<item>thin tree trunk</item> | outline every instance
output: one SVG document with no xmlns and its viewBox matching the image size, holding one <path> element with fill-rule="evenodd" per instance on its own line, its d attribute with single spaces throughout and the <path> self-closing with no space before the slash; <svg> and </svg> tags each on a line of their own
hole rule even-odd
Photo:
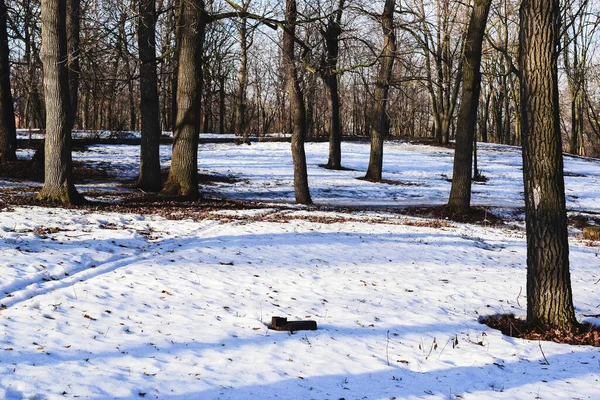
<svg viewBox="0 0 600 400">
<path fill-rule="evenodd" d="M 219 76 L 219 131 L 220 135 L 225 133 L 225 115 L 226 111 L 225 102 L 225 74 Z"/>
<path fill-rule="evenodd" d="M 66 17 L 68 66 L 69 92 L 70 99 L 71 129 L 77 121 L 77 115 L 79 98 L 78 94 L 79 90 L 80 60 L 79 62 L 80 50 L 80 0 L 66 0 L 67 13 Z"/>
<path fill-rule="evenodd" d="M 27 101 L 25 117 L 28 128 L 45 128 L 45 108 L 43 104 L 39 90 L 39 84 L 36 61 L 39 60 L 38 48 L 34 40 L 34 36 L 32 24 L 33 18 L 32 6 L 30 1 L 26 0 L 24 3 L 25 14 L 23 22 L 24 40 L 25 44 L 24 60 L 27 67 L 28 78 L 27 83 L 28 88 Z"/>
<path fill-rule="evenodd" d="M 211 113 L 212 97 L 212 79 L 209 68 L 204 75 L 204 97 L 202 100 L 202 107 L 199 106 L 198 112 L 201 112 L 202 117 L 201 120 L 201 128 L 200 132 L 204 133 L 213 132 L 212 127 L 212 117 Z"/>
<path fill-rule="evenodd" d="M 291 146 L 294 169 L 294 189 L 296 202 L 302 204 L 311 204 L 312 201 L 309 190 L 304 142 L 306 133 L 306 110 L 302 91 L 300 85 L 297 68 L 295 62 L 295 45 L 294 38 L 296 30 L 297 6 L 295 0 L 286 0 L 286 18 L 287 28 L 284 32 L 283 37 L 283 62 L 286 78 L 286 84 L 290 99 L 290 104 L 292 115 L 292 133 Z"/>
<path fill-rule="evenodd" d="M 491 98 L 489 91 L 488 91 L 485 98 L 483 115 L 480 126 L 481 126 L 481 131 L 480 137 L 482 142 L 487 143 L 488 141 L 488 128 L 489 116 L 490 96 Z"/>
<path fill-rule="evenodd" d="M 235 124 L 234 133 L 241 136 L 246 137 L 248 132 L 248 129 L 246 125 L 246 96 L 248 83 L 247 54 L 249 46 L 248 43 L 247 18 L 241 18 L 240 24 L 238 30 L 240 42 L 240 66 L 238 72 L 238 89 L 236 95 L 236 101 Z"/>
<path fill-rule="evenodd" d="M 173 195 L 188 198 L 195 198 L 199 197 L 198 180 L 198 140 L 200 119 L 198 113 L 200 109 L 203 79 L 202 78 L 202 57 L 206 25 L 205 12 L 205 4 L 203 0 L 186 1 L 182 0 L 178 29 L 180 41 L 178 45 L 179 51 L 177 86 L 177 113 L 174 134 L 171 165 L 168 178 L 162 193 L 168 195 Z"/>
<path fill-rule="evenodd" d="M 10 86 L 10 70 L 8 41 L 6 24 L 7 16 L 7 10 L 5 0 L 0 0 L 0 161 L 12 160 L 16 160 L 16 134 L 14 106 Z"/>
<path fill-rule="evenodd" d="M 85 200 L 76 190 L 72 180 L 71 133 L 73 115 L 71 111 L 68 67 L 66 61 L 68 57 L 67 51 L 66 0 L 42 0 L 42 39 L 44 44 L 42 50 L 44 69 L 44 88 L 46 108 L 45 171 L 44 185 L 36 197 L 40 200 L 65 204 L 81 203 Z"/>
<path fill-rule="evenodd" d="M 140 169 L 137 181 L 137 186 L 146 191 L 156 192 L 161 190 L 161 183 L 159 149 L 161 131 L 159 119 L 159 106 L 156 52 L 156 35 L 155 30 L 157 17 L 154 0 L 139 0 L 139 17 L 138 40 L 140 63 L 140 103 L 141 125 Z"/>
<path fill-rule="evenodd" d="M 525 192 L 527 247 L 527 321 L 532 327 L 543 330 L 557 329 L 564 332 L 571 331 L 576 325 L 569 269 L 569 255 L 560 127 L 557 58 L 557 47 L 560 28 L 559 0 L 523 0 L 520 9 L 520 42 L 519 63 L 521 74 L 521 123 L 523 147 L 523 172 Z"/>
<path fill-rule="evenodd" d="M 387 107 L 388 95 L 394 60 L 396 47 L 396 37 L 394 29 L 393 17 L 395 5 L 395 0 L 386 0 L 381 18 L 381 23 L 384 35 L 384 44 L 375 93 L 373 112 L 373 120 L 371 132 L 371 141 L 370 158 L 368 167 L 365 178 L 378 181 L 382 179 L 383 151 L 383 144 L 384 138 L 387 133 Z"/>
<path fill-rule="evenodd" d="M 475 0 L 469 24 L 465 43 L 462 92 L 460 109 L 458 114 L 453 176 L 448 206 L 451 211 L 463 214 L 470 210 L 472 176 L 473 146 L 477 121 L 477 114 L 479 106 L 479 98 L 481 86 L 481 74 L 480 70 L 482 53 L 482 44 L 491 2 L 491 0 Z"/>
</svg>

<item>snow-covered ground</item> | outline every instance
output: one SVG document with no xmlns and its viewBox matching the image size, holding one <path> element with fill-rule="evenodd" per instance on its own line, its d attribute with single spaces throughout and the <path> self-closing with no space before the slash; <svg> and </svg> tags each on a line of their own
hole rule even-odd
<svg viewBox="0 0 600 400">
<path fill-rule="evenodd" d="M 262 200 L 273 203 L 268 208 L 214 211 L 211 219 L 174 221 L 160 217 L 19 206 L 0 212 L 0 399 L 93 398 L 226 399 L 384 399 L 397 398 L 457 399 L 600 399 L 600 348 L 513 339 L 478 323 L 479 316 L 509 312 L 525 315 L 525 238 L 521 226 L 494 227 L 425 220 L 384 211 L 330 212 L 277 205 L 293 201 L 291 161 L 287 143 L 263 143 L 248 145 L 203 145 L 199 154 L 201 171 L 236 176 L 238 183 L 209 185 L 202 189 L 209 197 Z M 384 177 L 404 185 L 378 184 L 354 179 L 363 175 L 368 159 L 367 143 L 343 143 L 343 164 L 357 171 L 331 171 L 317 167 L 326 161 L 327 143 L 307 144 L 310 183 L 314 202 L 324 206 L 362 206 L 375 208 L 446 203 L 450 186 L 452 151 L 444 149 L 396 143 L 385 145 Z M 481 146 L 479 165 L 488 182 L 474 186 L 474 203 L 510 211 L 523 205 L 519 150 L 509 146 Z M 570 253 L 575 306 L 579 320 L 600 323 L 600 300 L 600 249 L 581 239 L 577 230 L 571 230 Z M 577 212 L 600 213 L 600 162 L 567 157 L 565 161 L 568 208 Z M 75 159 L 112 164 L 123 179 L 136 176 L 137 148 L 125 146 L 93 146 L 90 151 L 75 154 Z M 265 326 L 273 316 L 316 320 L 319 330 L 293 333 L 270 331 Z M 123 190 L 109 183 L 79 186 L 79 190 Z M 163 161 L 168 166 L 169 148 L 162 147 Z M 288 222 L 270 222 L 268 216 L 275 216 Z M 0 188 L 17 184 L 0 180 Z"/>
</svg>

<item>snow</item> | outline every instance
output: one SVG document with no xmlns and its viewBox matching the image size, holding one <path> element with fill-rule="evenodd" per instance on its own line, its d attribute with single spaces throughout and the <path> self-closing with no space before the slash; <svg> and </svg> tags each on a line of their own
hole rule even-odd
<svg viewBox="0 0 600 400">
<path fill-rule="evenodd" d="M 201 172 L 235 176 L 239 182 L 206 185 L 202 189 L 208 197 L 258 200 L 270 203 L 267 208 L 213 211 L 210 218 L 175 221 L 156 216 L 14 206 L 0 213 L 0 399 L 110 398 L 209 399 L 417 399 L 600 399 L 600 349 L 510 338 L 477 322 L 480 316 L 501 313 L 525 314 L 526 248 L 522 223 L 496 227 L 437 221 L 399 215 L 393 207 L 445 204 L 450 186 L 452 151 L 428 146 L 390 143 L 385 146 L 384 178 L 409 184 L 403 185 L 377 184 L 360 180 L 368 160 L 367 143 L 343 143 L 343 165 L 356 171 L 330 171 L 317 166 L 326 161 L 327 143 L 307 143 L 311 194 L 324 212 L 288 204 L 293 201 L 291 159 L 287 143 L 262 143 L 250 145 L 206 144 L 199 151 Z M 513 147 L 481 144 L 479 164 L 489 182 L 474 186 L 474 204 L 488 206 L 490 211 L 518 216 L 523 201 L 519 150 Z M 598 301 L 600 249 L 583 240 L 577 228 L 570 231 L 570 254 L 574 299 L 578 320 L 598 323 Z M 575 213 L 600 213 L 600 161 L 565 157 L 568 208 Z M 75 159 L 110 163 L 123 179 L 135 177 L 138 149 L 133 146 L 92 146 L 89 151 L 75 153 Z M 266 326 L 272 316 L 316 320 L 319 330 L 292 333 L 271 331 Z M 102 184 L 79 185 L 80 190 L 123 191 L 113 183 Z M 364 211 L 340 211 L 333 206 L 364 206 Z M 169 148 L 161 147 L 162 164 L 168 165 Z M 0 181 L 0 187 L 16 186 L 15 182 Z"/>
</svg>

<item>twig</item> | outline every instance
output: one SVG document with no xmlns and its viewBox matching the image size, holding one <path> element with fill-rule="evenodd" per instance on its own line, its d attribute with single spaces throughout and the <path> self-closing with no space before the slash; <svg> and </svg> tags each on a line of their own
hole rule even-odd
<svg viewBox="0 0 600 400">
<path fill-rule="evenodd" d="M 425 358 L 427 360 L 433 352 L 434 348 L 437 349 L 437 347 L 436 338 L 434 337 L 433 341 L 428 354 Z"/>
<path fill-rule="evenodd" d="M 522 285 L 520 288 L 520 291 L 516 299 L 517 303 L 519 306 L 520 308 L 521 306 L 519 302 L 519 298 L 522 292 Z"/>
<path fill-rule="evenodd" d="M 444 346 L 441 350 L 438 356 L 438 360 L 439 360 L 442 354 L 450 341 L 452 340 L 454 344 L 455 337 L 454 339 L 454 337 L 450 337 L 452 338 L 449 338 Z"/>
<path fill-rule="evenodd" d="M 541 345 L 541 341 L 538 342 L 540 350 L 545 361 L 546 365 L 550 365 L 550 364 L 546 357 L 544 353 Z"/>
</svg>

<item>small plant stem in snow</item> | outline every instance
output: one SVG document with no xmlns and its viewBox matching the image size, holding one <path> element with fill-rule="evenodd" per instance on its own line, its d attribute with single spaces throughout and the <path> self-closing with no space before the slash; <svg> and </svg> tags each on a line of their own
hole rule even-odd
<svg viewBox="0 0 600 400">
<path fill-rule="evenodd" d="M 541 341 L 538 342 L 539 348 L 543 357 L 545 361 L 545 365 L 550 365 L 550 364 L 546 357 L 544 353 L 541 345 Z"/>
</svg>

